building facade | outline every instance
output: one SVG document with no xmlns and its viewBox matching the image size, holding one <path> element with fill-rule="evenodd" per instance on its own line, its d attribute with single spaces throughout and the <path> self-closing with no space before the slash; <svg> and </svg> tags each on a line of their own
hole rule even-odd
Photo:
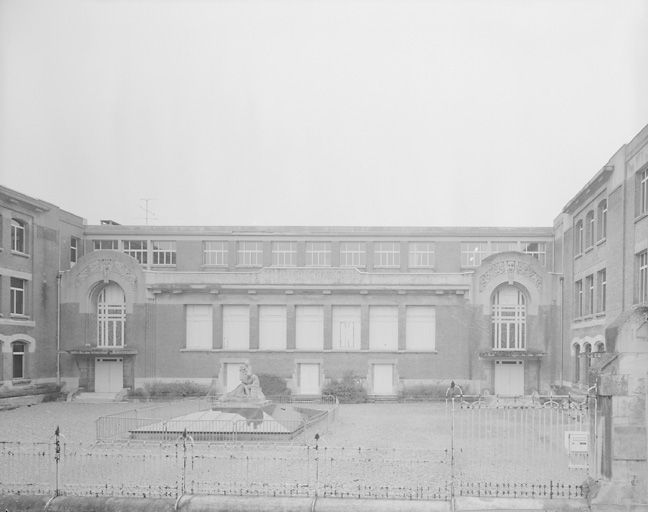
<svg viewBox="0 0 648 512">
<path fill-rule="evenodd" d="M 84 226 L 83 219 L 46 202 L 33 198 L 0 186 L 0 383 L 7 385 L 19 385 L 28 383 L 34 380 L 53 381 L 57 379 L 57 335 L 59 272 L 69 270 L 83 254 Z"/>
<path fill-rule="evenodd" d="M 424 383 L 446 383 L 453 379 L 478 392 L 485 388 L 501 394 L 523 394 L 548 386 L 554 376 L 550 359 L 557 310 L 551 299 L 556 279 L 549 271 L 553 257 L 552 230 L 545 228 L 436 228 L 244 227 L 184 228 L 103 225 L 86 227 L 86 255 L 62 280 L 62 335 L 67 353 L 65 375 L 79 369 L 79 386 L 89 390 L 115 390 L 163 379 L 218 381 L 225 391 L 238 385 L 238 368 L 245 362 L 257 372 L 282 376 L 296 395 L 318 395 L 325 383 L 349 372 L 362 381 L 371 395 L 394 396 L 401 388 Z"/>
<path fill-rule="evenodd" d="M 123 226 L 108 221 L 95 226 L 50 204 L 0 187 L 1 242 L 0 259 L 0 340 L 2 344 L 2 381 L 7 385 L 58 378 L 88 391 L 117 391 L 161 380 L 193 380 L 218 383 L 224 392 L 236 386 L 239 364 L 248 363 L 256 373 L 269 373 L 285 378 L 294 395 L 316 396 L 328 382 L 351 372 L 375 396 L 393 396 L 406 387 L 457 381 L 474 394 L 484 391 L 505 395 L 547 393 L 557 384 L 585 391 L 596 383 L 593 372 L 637 370 L 643 363 L 642 356 L 617 358 L 619 352 L 643 354 L 646 336 L 645 314 L 648 290 L 648 126 L 621 148 L 566 206 L 550 227 L 513 228 L 371 227 L 191 227 Z"/>
</svg>

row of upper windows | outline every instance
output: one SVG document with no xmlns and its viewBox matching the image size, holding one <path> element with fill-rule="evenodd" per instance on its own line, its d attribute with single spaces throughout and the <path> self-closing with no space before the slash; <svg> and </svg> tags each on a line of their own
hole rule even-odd
<svg viewBox="0 0 648 512">
<path fill-rule="evenodd" d="M 10 248 L 12 252 L 27 256 L 30 253 L 28 244 L 29 238 L 28 234 L 31 227 L 29 223 L 21 219 L 16 218 L 12 218 L 10 225 Z M 81 238 L 72 236 L 70 239 L 70 248 L 69 259 L 72 264 L 76 263 L 80 255 Z M 1 234 L 2 218 L 0 215 L 0 232 Z M 0 235 L 0 242 L 2 241 L 2 237 Z"/>
<path fill-rule="evenodd" d="M 607 199 L 604 199 L 598 203 L 595 216 L 594 210 L 589 210 L 585 216 L 585 220 L 581 219 L 576 222 L 574 234 L 574 252 L 575 256 L 581 255 L 584 250 L 588 249 L 598 242 L 605 240 L 607 235 L 607 211 L 608 213 Z"/>
<path fill-rule="evenodd" d="M 605 312 L 606 308 L 606 292 L 607 282 L 606 269 L 602 269 L 593 274 L 587 275 L 584 279 L 576 280 L 574 288 L 575 300 L 574 317 L 578 318 Z"/>
<path fill-rule="evenodd" d="M 93 240 L 93 250 L 120 250 L 133 257 L 141 264 L 157 266 L 174 266 L 176 262 L 176 241 L 136 240 Z M 516 251 L 531 255 L 538 259 L 543 266 L 546 262 L 546 242 L 487 242 L 461 242 L 461 267 L 478 267 L 484 258 L 495 253 L 507 251 Z M 373 242 L 373 266 L 377 268 L 401 268 L 401 242 L 391 241 Z M 243 267 L 262 267 L 264 263 L 264 241 L 238 241 L 236 247 L 236 265 Z M 339 266 L 363 268 L 367 266 L 367 246 L 365 242 L 346 241 L 339 243 Z M 433 268 L 435 264 L 435 242 L 408 242 L 408 268 Z M 327 267 L 332 265 L 332 243 L 327 242 L 304 242 L 304 265 L 311 267 Z M 271 241 L 272 266 L 281 267 L 294 267 L 298 265 L 298 244 L 294 241 Z M 227 266 L 229 262 L 229 241 L 203 241 L 203 266 Z"/>
</svg>

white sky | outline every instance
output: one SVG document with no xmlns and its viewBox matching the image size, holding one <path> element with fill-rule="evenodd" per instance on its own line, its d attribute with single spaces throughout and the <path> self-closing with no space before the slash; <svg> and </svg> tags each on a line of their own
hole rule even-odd
<svg viewBox="0 0 648 512">
<path fill-rule="evenodd" d="M 472 225 L 549 226 L 569 199 L 648 122 L 648 1 L 357 0 L 0 0 L 0 184 L 58 205 L 95 223 L 106 218 L 129 224 L 145 223 L 142 198 L 153 198 L 154 224 L 191 225 Z"/>
</svg>

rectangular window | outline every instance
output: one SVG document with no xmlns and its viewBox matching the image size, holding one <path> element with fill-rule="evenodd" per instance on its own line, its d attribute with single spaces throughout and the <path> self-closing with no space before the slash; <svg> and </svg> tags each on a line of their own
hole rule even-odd
<svg viewBox="0 0 648 512">
<path fill-rule="evenodd" d="M 488 242 L 461 242 L 461 263 L 462 267 L 477 267 L 481 265 L 482 259 L 489 255 Z"/>
<path fill-rule="evenodd" d="M 273 266 L 284 267 L 292 267 L 297 265 L 297 246 L 296 242 L 282 241 L 280 242 L 272 242 L 272 254 Z"/>
<path fill-rule="evenodd" d="M 152 255 L 153 265 L 165 265 L 169 266 L 176 265 L 176 241 L 152 241 Z"/>
<path fill-rule="evenodd" d="M 385 268 L 400 268 L 400 242 L 375 242 L 374 247 L 374 267 Z"/>
<path fill-rule="evenodd" d="M 123 248 L 123 252 L 131 256 L 137 260 L 141 264 L 148 264 L 147 245 L 147 241 L 143 240 L 122 240 Z"/>
<path fill-rule="evenodd" d="M 648 213 L 648 168 L 638 173 L 638 186 L 639 192 L 638 196 L 639 210 L 639 215 Z"/>
<path fill-rule="evenodd" d="M 27 253 L 26 242 L 26 223 L 20 220 L 16 219 L 11 219 L 11 250 L 15 252 L 26 254 Z"/>
<path fill-rule="evenodd" d="M 394 306 L 370 306 L 369 311 L 369 342 L 370 350 L 375 351 L 398 351 L 398 307 Z"/>
<path fill-rule="evenodd" d="M 594 313 L 594 299 L 595 295 L 594 280 L 594 275 L 588 275 L 585 279 L 585 287 L 587 295 L 586 299 L 585 310 L 587 315 L 590 315 Z"/>
<path fill-rule="evenodd" d="M 546 263 L 546 242 L 521 242 L 521 252 L 532 256 L 538 260 L 540 264 L 544 266 Z"/>
<path fill-rule="evenodd" d="M 332 350 L 360 350 L 361 346 L 361 312 L 359 306 L 332 306 Z"/>
<path fill-rule="evenodd" d="M 606 308 L 606 268 L 597 272 L 597 312 L 605 312 Z"/>
<path fill-rule="evenodd" d="M 226 266 L 228 263 L 227 257 L 228 253 L 227 241 L 203 241 L 203 265 Z"/>
<path fill-rule="evenodd" d="M 363 242 L 340 242 L 340 266 L 345 267 L 357 267 L 362 268 L 366 267 L 366 244 Z"/>
<path fill-rule="evenodd" d="M 406 311 L 406 349 L 409 351 L 435 351 L 435 311 L 434 307 L 428 306 L 407 306 Z"/>
<path fill-rule="evenodd" d="M 578 280 L 575 284 L 575 317 L 579 317 L 583 316 L 583 284 L 582 280 Z"/>
<path fill-rule="evenodd" d="M 507 252 L 512 251 L 518 251 L 518 243 L 514 241 L 510 241 L 506 242 L 499 241 L 497 242 L 491 242 L 491 253 Z"/>
<path fill-rule="evenodd" d="M 259 241 L 238 241 L 238 265 L 243 266 L 258 267 L 262 266 L 263 260 L 263 243 Z"/>
<path fill-rule="evenodd" d="M 71 237 L 70 242 L 70 263 L 73 264 L 77 262 L 78 261 L 79 253 L 78 255 L 79 247 L 79 242 L 80 242 L 79 238 L 75 237 Z"/>
<path fill-rule="evenodd" d="M 186 348 L 192 350 L 211 350 L 213 345 L 213 310 L 211 305 L 186 305 Z"/>
<path fill-rule="evenodd" d="M 319 351 L 323 350 L 324 316 L 323 306 L 295 306 L 296 320 L 296 350 L 306 350 Z"/>
<path fill-rule="evenodd" d="M 223 319 L 223 350 L 230 350 L 249 351 L 249 333 L 250 329 L 249 314 L 249 307 L 246 305 L 223 305 L 222 313 Z"/>
<path fill-rule="evenodd" d="M 639 304 L 644 304 L 648 303 L 648 251 L 644 251 L 638 254 L 638 299 Z"/>
<path fill-rule="evenodd" d="M 25 316 L 25 298 L 26 280 L 12 277 L 10 279 L 10 315 Z"/>
<path fill-rule="evenodd" d="M 606 238 L 607 224 L 607 214 L 608 210 L 606 198 L 599 203 L 597 210 L 598 217 L 598 221 L 597 240 L 602 240 Z"/>
<path fill-rule="evenodd" d="M 118 240 L 93 240 L 93 251 L 100 250 L 118 250 Z"/>
<path fill-rule="evenodd" d="M 259 319 L 259 350 L 266 350 L 281 351 L 286 349 L 287 335 L 287 315 L 286 306 L 278 305 L 262 305 L 258 307 Z"/>
<path fill-rule="evenodd" d="M 306 258 L 306 266 L 331 266 L 331 246 L 330 242 L 306 242 L 305 256 Z"/>
<path fill-rule="evenodd" d="M 435 259 L 435 244 L 432 242 L 414 242 L 409 244 L 409 268 L 430 268 L 434 267 Z"/>
</svg>

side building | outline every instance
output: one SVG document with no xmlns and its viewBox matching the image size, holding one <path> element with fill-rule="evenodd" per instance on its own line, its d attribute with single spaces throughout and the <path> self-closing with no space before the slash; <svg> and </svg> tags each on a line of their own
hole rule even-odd
<svg viewBox="0 0 648 512">
<path fill-rule="evenodd" d="M 557 377 L 559 307 L 554 298 L 560 280 L 552 273 L 554 250 L 552 228 L 263 227 L 160 227 L 105 224 L 85 227 L 85 255 L 62 279 L 62 337 L 65 354 L 64 373 L 87 391 L 117 391 L 159 380 L 195 380 L 219 383 L 224 392 L 237 386 L 239 365 L 249 364 L 255 372 L 282 376 L 296 396 L 318 395 L 326 383 L 349 372 L 363 382 L 370 395 L 393 396 L 404 388 L 424 384 L 446 385 L 452 378 L 475 393 L 485 389 L 507 396 L 548 390 Z"/>
<path fill-rule="evenodd" d="M 56 381 L 60 376 L 60 369 L 57 365 L 57 312 L 60 271 L 68 270 L 83 255 L 84 223 L 83 219 L 48 203 L 0 186 L 0 388 L 25 385 L 35 382 Z"/>
</svg>

